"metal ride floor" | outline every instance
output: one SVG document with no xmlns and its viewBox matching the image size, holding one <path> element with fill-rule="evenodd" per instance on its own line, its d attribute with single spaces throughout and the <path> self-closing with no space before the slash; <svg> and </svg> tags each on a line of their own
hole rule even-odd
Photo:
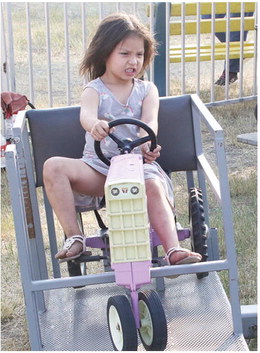
<svg viewBox="0 0 260 353">
<path fill-rule="evenodd" d="M 171 351 L 247 351 L 248 347 L 242 335 L 232 335 L 232 322 L 230 306 L 217 274 L 213 271 L 208 277 L 198 280 L 196 275 L 183 275 L 175 279 L 165 279 L 165 291 L 159 292 L 168 322 L 168 342 L 166 350 Z M 108 298 L 114 295 L 123 294 L 125 289 L 112 284 L 104 284 L 100 285 L 89 286 L 78 289 L 69 288 L 46 291 L 45 294 L 47 311 L 39 315 L 42 338 L 43 350 L 50 351 L 109 351 L 113 350 L 107 326 L 106 308 Z M 138 350 L 145 350 L 139 340 Z M 150 287 L 154 287 L 154 282 Z"/>
</svg>

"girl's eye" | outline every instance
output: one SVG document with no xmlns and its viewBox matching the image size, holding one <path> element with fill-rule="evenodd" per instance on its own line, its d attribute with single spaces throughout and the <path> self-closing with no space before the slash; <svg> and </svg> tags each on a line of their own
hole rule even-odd
<svg viewBox="0 0 260 353">
<path fill-rule="evenodd" d="M 122 52 L 119 54 L 123 55 L 127 55 L 127 53 L 126 52 Z"/>
<path fill-rule="evenodd" d="M 144 56 L 144 53 L 138 53 L 137 55 L 140 57 Z"/>
</svg>

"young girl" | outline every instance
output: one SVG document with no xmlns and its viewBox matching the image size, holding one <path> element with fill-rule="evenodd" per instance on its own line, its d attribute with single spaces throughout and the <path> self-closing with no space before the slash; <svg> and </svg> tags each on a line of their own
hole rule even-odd
<svg viewBox="0 0 260 353">
<path fill-rule="evenodd" d="M 105 139 L 109 132 L 108 121 L 120 118 L 133 118 L 142 120 L 157 134 L 159 101 L 158 92 L 154 84 L 139 79 L 155 55 L 156 49 L 156 43 L 148 30 L 133 16 L 122 14 L 115 14 L 107 17 L 101 22 L 93 39 L 83 59 L 80 69 L 82 75 L 88 75 L 90 81 L 85 88 L 81 97 L 81 105 L 80 120 L 83 127 L 86 131 L 86 145 L 81 159 L 74 159 L 59 157 L 53 157 L 46 161 L 43 170 L 45 187 L 50 202 L 67 237 L 63 249 L 55 255 L 61 262 L 77 258 L 85 251 L 85 239 L 78 225 L 76 215 L 75 206 L 79 197 L 84 200 L 83 193 L 88 203 L 104 195 L 104 185 L 108 168 L 96 155 L 94 149 L 94 140 L 101 141 L 104 154 L 110 157 L 118 153 L 114 143 L 110 138 Z M 151 225 L 158 235 L 163 246 L 169 264 L 183 264 L 201 261 L 201 255 L 179 247 L 173 212 L 173 194 L 171 181 L 155 161 L 160 154 L 160 145 L 151 153 L 148 142 L 139 147 L 144 159 L 144 168 L 148 213 Z M 137 138 L 137 129 L 132 125 L 122 125 L 115 130 L 121 136 Z M 145 132 L 141 128 L 140 135 L 145 136 Z"/>
</svg>

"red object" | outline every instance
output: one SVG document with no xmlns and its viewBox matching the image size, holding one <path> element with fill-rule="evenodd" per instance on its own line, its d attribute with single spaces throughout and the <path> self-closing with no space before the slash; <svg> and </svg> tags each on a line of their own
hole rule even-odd
<svg viewBox="0 0 260 353">
<path fill-rule="evenodd" d="M 8 144 L 10 144 L 10 142 L 5 140 L 4 139 L 5 143 L 6 144 L 2 144 L 4 142 L 1 142 L 1 158 L 3 158 L 5 155 L 5 151 Z"/>
<path fill-rule="evenodd" d="M 10 118 L 11 116 L 21 110 L 24 110 L 27 105 L 28 105 L 29 101 L 25 95 L 17 94 L 19 93 L 7 92 L 2 92 L 1 95 L 1 106 L 4 113 L 6 119 Z"/>
</svg>

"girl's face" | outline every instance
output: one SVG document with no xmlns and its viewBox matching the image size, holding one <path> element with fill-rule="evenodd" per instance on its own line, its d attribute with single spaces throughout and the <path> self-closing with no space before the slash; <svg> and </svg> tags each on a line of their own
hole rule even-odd
<svg viewBox="0 0 260 353">
<path fill-rule="evenodd" d="M 132 80 L 133 78 L 138 76 L 142 69 L 144 60 L 144 39 L 135 35 L 130 35 L 123 40 L 117 45 L 108 58 L 106 62 L 106 71 L 104 75 L 122 81 Z"/>
</svg>

